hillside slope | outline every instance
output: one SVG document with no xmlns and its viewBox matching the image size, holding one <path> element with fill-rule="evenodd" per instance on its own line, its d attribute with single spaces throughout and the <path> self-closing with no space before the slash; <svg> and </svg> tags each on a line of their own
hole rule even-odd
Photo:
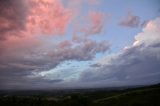
<svg viewBox="0 0 160 106">
<path fill-rule="evenodd" d="M 119 94 L 105 98 L 99 99 L 94 101 L 93 104 L 93 105 L 98 106 L 160 106 L 160 88 L 158 87 L 156 88 L 154 88 L 142 89 L 130 91 L 124 92 L 126 93 Z"/>
</svg>

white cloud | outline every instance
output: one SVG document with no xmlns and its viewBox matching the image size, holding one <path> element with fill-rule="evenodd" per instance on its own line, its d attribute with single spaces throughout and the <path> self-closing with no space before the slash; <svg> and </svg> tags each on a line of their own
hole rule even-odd
<svg viewBox="0 0 160 106">
<path fill-rule="evenodd" d="M 143 32 L 138 34 L 139 35 L 135 36 L 135 40 L 134 45 L 139 44 L 145 43 L 147 45 L 152 44 L 150 43 L 160 42 L 160 20 L 159 22 L 160 18 L 157 18 L 157 19 L 153 21 L 149 21 L 146 26 L 143 30 Z"/>
</svg>

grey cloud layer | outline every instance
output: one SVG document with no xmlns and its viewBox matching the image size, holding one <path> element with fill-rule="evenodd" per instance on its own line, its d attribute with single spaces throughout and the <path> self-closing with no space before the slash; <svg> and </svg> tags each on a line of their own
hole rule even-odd
<svg viewBox="0 0 160 106">
<path fill-rule="evenodd" d="M 97 84 L 99 84 L 99 86 L 113 86 L 120 85 L 147 84 L 151 84 L 160 82 L 160 32 L 159 30 L 160 26 L 160 18 L 155 19 L 157 20 L 151 21 L 147 24 L 146 28 L 143 29 L 143 32 L 135 36 L 135 41 L 133 45 L 129 47 L 124 48 L 121 52 L 112 56 L 108 57 L 102 61 L 96 64 L 98 65 L 95 65 L 99 67 L 95 68 L 94 65 L 93 64 L 93 68 L 86 70 L 82 73 L 80 78 L 81 82 L 91 82 L 96 85 Z M 99 83 L 94 83 L 97 82 Z"/>
<path fill-rule="evenodd" d="M 71 60 L 80 61 L 85 61 L 92 60 L 95 56 L 98 53 L 105 52 L 109 47 L 108 43 L 104 41 L 105 42 L 96 42 L 88 39 L 81 44 L 75 44 L 78 46 L 73 46 L 72 42 L 70 41 L 65 41 L 61 42 L 58 44 L 52 44 L 52 47 L 50 44 L 50 46 L 42 44 L 41 46 L 44 46 L 44 48 L 42 47 L 38 48 L 39 46 L 31 44 L 33 47 L 31 48 L 28 44 L 27 46 L 25 45 L 18 46 L 18 50 L 16 50 L 17 46 L 18 45 L 13 46 L 15 45 L 10 46 L 10 48 L 3 48 L 3 50 L 1 53 L 0 60 L 1 66 L 0 64 L 1 76 L 1 86 L 3 86 L 3 87 L 8 84 L 10 85 L 14 85 L 14 83 L 17 83 L 22 81 L 25 80 L 27 81 L 26 76 L 27 76 L 33 73 L 32 72 L 36 71 L 40 71 L 49 70 L 56 67 L 56 66 L 65 61 Z M 11 79 L 14 78 L 14 80 Z M 33 81 L 35 80 L 34 78 Z M 46 49 L 47 47 L 47 51 Z"/>
</svg>

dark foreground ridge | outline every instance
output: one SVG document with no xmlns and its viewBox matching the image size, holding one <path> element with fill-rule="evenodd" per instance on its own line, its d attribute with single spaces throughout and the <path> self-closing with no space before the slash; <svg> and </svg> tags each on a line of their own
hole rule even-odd
<svg viewBox="0 0 160 106">
<path fill-rule="evenodd" d="M 0 91 L 0 106 L 160 106 L 160 83 L 156 85 L 143 87 L 134 88 L 130 88 L 104 89 L 96 89 L 70 90 L 50 91 L 4 91 Z"/>
</svg>

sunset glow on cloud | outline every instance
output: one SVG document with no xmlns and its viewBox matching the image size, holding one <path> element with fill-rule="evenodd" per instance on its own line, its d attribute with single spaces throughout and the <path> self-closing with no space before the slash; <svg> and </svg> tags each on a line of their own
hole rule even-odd
<svg viewBox="0 0 160 106">
<path fill-rule="evenodd" d="M 145 84 L 150 83 L 150 84 L 159 82 L 160 72 L 159 73 L 160 65 L 160 13 L 158 12 L 160 3 L 158 0 L 148 1 L 144 0 L 140 1 L 124 0 L 120 1 L 116 0 L 1 0 L 0 3 L 0 89 L 36 89 L 60 87 L 64 88 L 69 87 L 94 87 L 113 86 L 128 85 Z"/>
</svg>

